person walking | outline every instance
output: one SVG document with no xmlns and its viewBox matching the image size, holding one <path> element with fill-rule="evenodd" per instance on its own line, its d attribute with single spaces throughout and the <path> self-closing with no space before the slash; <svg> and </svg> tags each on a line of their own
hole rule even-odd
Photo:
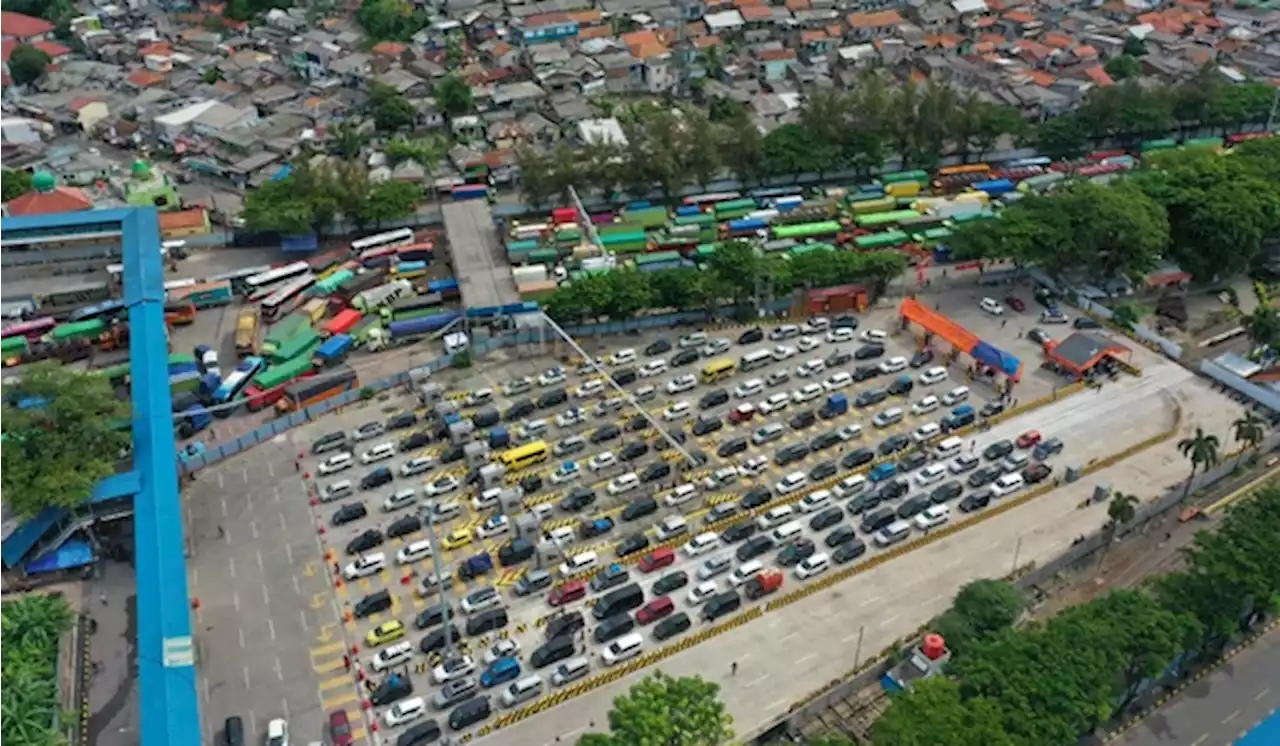
<svg viewBox="0 0 1280 746">
<path fill-rule="evenodd" d="M 731 676 L 736 676 L 738 668 L 738 664 L 736 660 L 731 663 Z"/>
</svg>

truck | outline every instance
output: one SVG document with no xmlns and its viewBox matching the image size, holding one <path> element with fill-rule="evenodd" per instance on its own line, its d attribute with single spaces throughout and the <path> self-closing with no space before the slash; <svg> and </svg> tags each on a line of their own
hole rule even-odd
<svg viewBox="0 0 1280 746">
<path fill-rule="evenodd" d="M 189 438 L 212 424 L 214 418 L 205 407 L 196 405 L 184 409 L 177 421 L 177 437 L 181 439 Z"/>
<path fill-rule="evenodd" d="M 265 356 L 273 356 L 280 345 L 297 335 L 304 329 L 311 329 L 311 319 L 306 313 L 296 312 L 290 314 L 283 319 L 273 325 L 263 341 L 261 347 L 261 353 Z"/>
<path fill-rule="evenodd" d="M 392 302 L 397 298 L 412 291 L 412 284 L 406 280 L 395 280 L 361 292 L 351 299 L 351 306 L 364 313 L 371 313 L 382 306 Z"/>
<path fill-rule="evenodd" d="M 774 592 L 783 585 L 784 577 L 782 572 L 778 570 L 768 570 L 752 578 L 745 584 L 744 593 L 748 599 L 754 600 Z"/>
<path fill-rule="evenodd" d="M 258 332 L 260 324 L 260 309 L 256 306 L 245 306 L 238 310 L 235 337 L 235 348 L 238 355 L 243 356 L 256 354 L 258 347 Z"/>
<path fill-rule="evenodd" d="M 470 557 L 461 564 L 458 570 L 459 577 L 464 580 L 469 580 L 485 574 L 491 571 L 493 567 L 493 563 L 491 555 L 487 552 Z"/>
<path fill-rule="evenodd" d="M 391 345 L 403 344 L 419 337 L 441 330 L 461 317 L 458 312 L 448 312 L 431 316 L 399 321 L 392 321 L 386 328 L 379 333 L 372 333 L 369 342 L 370 349 L 375 351 Z"/>
<path fill-rule="evenodd" d="M 310 361 L 312 352 L 320 345 L 320 336 L 308 326 L 300 333 L 280 343 L 270 357 L 271 363 L 276 364 L 284 363 L 299 357 L 305 357 Z"/>
<path fill-rule="evenodd" d="M 496 449 L 507 447 L 511 441 L 509 432 L 506 427 L 494 427 L 489 433 L 488 437 L 490 448 Z"/>
<path fill-rule="evenodd" d="M 312 361 L 313 365 L 319 369 L 329 368 L 342 362 L 354 345 L 354 341 L 351 336 L 344 334 L 338 334 L 330 337 L 316 348 L 313 354 Z"/>
<path fill-rule="evenodd" d="M 358 310 L 347 308 L 339 312 L 322 326 L 322 333 L 331 336 L 341 334 L 346 334 L 362 320 L 362 315 Z"/>
<path fill-rule="evenodd" d="M 290 384 L 284 387 L 283 396 L 275 403 L 277 411 L 283 413 L 302 409 L 357 387 L 359 382 L 356 372 L 348 366 L 341 365 L 331 370 Z"/>
<path fill-rule="evenodd" d="M 825 404 L 818 414 L 824 419 L 831 419 L 844 414 L 848 411 L 849 406 L 847 398 L 844 393 L 833 393 L 828 398 Z"/>
</svg>

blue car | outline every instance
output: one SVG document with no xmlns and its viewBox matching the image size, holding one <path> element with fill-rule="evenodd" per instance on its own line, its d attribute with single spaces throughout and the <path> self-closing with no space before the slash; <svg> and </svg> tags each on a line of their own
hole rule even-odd
<svg viewBox="0 0 1280 746">
<path fill-rule="evenodd" d="M 870 472 L 869 477 L 872 483 L 878 483 L 889 479 L 896 475 L 898 470 L 896 463 L 887 462 L 876 465 Z"/>
<path fill-rule="evenodd" d="M 521 672 L 521 667 L 516 658 L 508 656 L 499 658 L 487 667 L 480 677 L 480 683 L 483 688 L 490 688 L 517 679 Z"/>
</svg>

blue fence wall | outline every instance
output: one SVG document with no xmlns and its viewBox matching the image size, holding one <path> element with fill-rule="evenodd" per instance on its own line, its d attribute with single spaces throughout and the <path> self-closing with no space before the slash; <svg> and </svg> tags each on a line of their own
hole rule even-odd
<svg viewBox="0 0 1280 746">
<path fill-rule="evenodd" d="M 1200 364 L 1199 369 L 1201 373 L 1266 407 L 1274 413 L 1280 414 L 1280 395 L 1271 389 L 1253 383 L 1237 375 L 1220 365 L 1210 360 L 1203 360 Z"/>
</svg>

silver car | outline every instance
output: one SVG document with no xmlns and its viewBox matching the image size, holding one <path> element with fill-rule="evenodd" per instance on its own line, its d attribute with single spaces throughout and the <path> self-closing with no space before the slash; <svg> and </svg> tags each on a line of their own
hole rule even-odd
<svg viewBox="0 0 1280 746">
<path fill-rule="evenodd" d="M 445 710 L 462 701 L 468 699 L 477 691 L 478 685 L 476 679 L 469 676 L 446 682 L 431 701 L 436 710 Z"/>
</svg>

